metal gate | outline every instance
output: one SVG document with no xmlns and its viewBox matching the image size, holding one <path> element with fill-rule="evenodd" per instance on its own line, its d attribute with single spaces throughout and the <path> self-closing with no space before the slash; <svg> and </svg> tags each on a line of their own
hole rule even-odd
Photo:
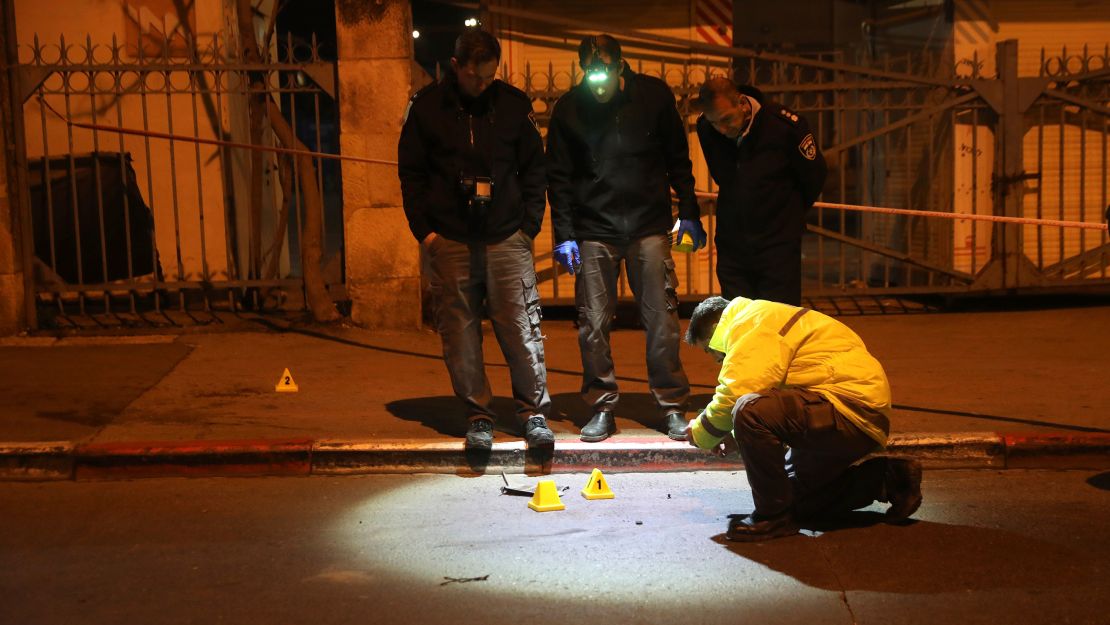
<svg viewBox="0 0 1110 625">
<path fill-rule="evenodd" d="M 18 78 L 26 153 L 33 247 L 24 254 L 34 272 L 35 326 L 49 328 L 194 324 L 218 321 L 222 312 L 304 309 L 300 255 L 303 210 L 296 158 L 266 148 L 276 142 L 267 130 L 260 147 L 252 145 L 247 100 L 262 90 L 275 100 L 299 141 L 315 152 L 337 152 L 338 109 L 334 102 L 335 64 L 321 61 L 315 42 L 284 41 L 270 49 L 276 61 L 255 64 L 237 61 L 237 44 L 219 33 L 201 41 L 187 36 L 182 47 L 165 46 L 155 55 L 143 45 L 102 44 L 86 41 L 32 42 L 19 48 Z M 338 166 L 314 158 L 317 182 L 324 195 L 323 235 L 326 283 L 342 298 L 342 229 Z M 264 170 L 259 180 L 252 180 L 252 151 L 261 151 Z M 252 201 L 252 184 L 261 186 L 261 203 Z"/>
<path fill-rule="evenodd" d="M 1102 222 L 1107 199 L 1110 75 L 1110 49 L 1072 54 L 1042 50 L 1039 76 L 1019 77 L 1017 41 L 1000 42 L 994 59 L 955 59 L 939 53 L 872 58 L 864 51 L 845 50 L 801 56 L 723 47 L 500 7 L 488 10 L 532 22 L 575 41 L 574 32 L 609 31 L 640 51 L 625 54 L 634 69 L 664 78 L 672 87 L 692 132 L 696 115 L 689 103 L 707 75 L 731 73 L 807 117 L 830 165 L 822 201 L 811 213 L 803 247 L 803 295 L 809 299 L 852 296 L 879 301 L 882 296 L 1012 292 L 1051 289 L 1106 291 L 1109 286 L 1107 231 L 1047 226 L 1004 225 L 924 216 L 925 211 L 949 214 Z M 578 68 L 571 62 L 565 67 L 529 67 L 521 74 L 502 76 L 531 95 L 542 125 L 553 102 L 580 78 Z M 713 244 L 706 251 L 677 257 L 685 299 L 698 299 L 716 292 Z M 549 239 L 537 251 L 537 269 L 545 280 L 544 296 L 560 303 L 573 297 L 572 283 L 551 260 Z M 880 214 L 820 206 L 824 203 L 891 207 L 923 212 L 921 216 Z M 713 187 L 709 181 L 703 211 L 705 225 L 713 238 Z"/>
</svg>

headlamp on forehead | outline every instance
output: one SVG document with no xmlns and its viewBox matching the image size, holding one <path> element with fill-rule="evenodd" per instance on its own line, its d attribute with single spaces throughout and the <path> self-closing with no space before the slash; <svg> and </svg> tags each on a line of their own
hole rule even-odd
<svg viewBox="0 0 1110 625">
<path fill-rule="evenodd" d="M 609 67 L 602 65 L 587 68 L 586 75 L 587 81 L 592 84 L 598 84 L 606 81 L 609 77 Z"/>
</svg>

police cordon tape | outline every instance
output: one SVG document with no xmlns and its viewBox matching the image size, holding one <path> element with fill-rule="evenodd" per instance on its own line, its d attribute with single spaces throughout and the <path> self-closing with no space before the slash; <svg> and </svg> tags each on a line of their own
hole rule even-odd
<svg viewBox="0 0 1110 625">
<path fill-rule="evenodd" d="M 1110 230 L 1107 223 L 1096 223 L 1092 222 L 1013 217 L 993 215 L 987 215 L 904 209 L 864 205 L 858 205 L 817 201 L 813 206 L 817 208 L 826 208 L 885 214 L 904 215 L 922 217 L 933 217 L 957 220 L 966 220 L 1027 225 L 1079 228 L 1106 231 Z M 716 198 L 719 194 L 710 192 L 695 192 L 696 196 L 704 198 Z M 1110 207 L 1108 207 L 1106 218 L 1110 223 Z"/>
<path fill-rule="evenodd" d="M 1002 216 L 905 209 L 818 201 L 813 207 L 875 213 L 976 221 L 1054 227 L 1090 229 L 1110 232 L 1110 207 L 1106 208 L 1105 223 Z M 143 136 L 168 140 L 255 150 L 277 153 L 299 155 L 335 160 L 388 165 L 398 165 L 397 161 L 270 146 L 265 146 L 215 139 L 208 139 L 151 131 L 73 121 L 66 118 L 47 104 L 50 110 L 67 124 L 74 127 L 126 135 Z M 696 192 L 696 197 L 717 199 L 718 194 L 711 192 Z"/>
</svg>

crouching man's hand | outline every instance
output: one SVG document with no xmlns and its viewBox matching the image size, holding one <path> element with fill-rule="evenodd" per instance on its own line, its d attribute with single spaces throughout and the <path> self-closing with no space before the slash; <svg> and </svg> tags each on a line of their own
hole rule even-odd
<svg viewBox="0 0 1110 625">
<path fill-rule="evenodd" d="M 693 438 L 692 427 L 698 418 L 700 418 L 700 413 L 698 416 L 688 422 L 685 428 L 685 440 L 692 446 L 696 448 L 699 446 L 696 443 Z"/>
<path fill-rule="evenodd" d="M 732 433 L 728 433 L 714 448 L 714 454 L 719 457 L 723 457 L 732 454 L 737 454 L 739 451 L 738 445 Z"/>
<path fill-rule="evenodd" d="M 722 457 L 739 452 L 738 445 L 731 431 L 719 442 L 710 450 L 717 456 Z M 694 440 L 692 429 L 694 423 L 702 416 L 700 414 L 690 421 L 685 428 L 686 441 L 692 446 L 700 448 Z"/>
</svg>

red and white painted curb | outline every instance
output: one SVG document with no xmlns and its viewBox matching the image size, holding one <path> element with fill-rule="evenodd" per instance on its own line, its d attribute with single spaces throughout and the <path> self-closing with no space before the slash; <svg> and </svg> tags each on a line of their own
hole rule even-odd
<svg viewBox="0 0 1110 625">
<path fill-rule="evenodd" d="M 584 443 L 574 439 L 557 440 L 553 450 L 529 450 L 523 442 L 495 443 L 491 451 L 474 453 L 464 450 L 461 440 L 426 442 L 407 440 L 316 440 L 305 438 L 241 440 L 148 441 L 77 444 L 66 442 L 0 443 L 0 480 L 89 480 L 180 476 L 329 475 L 411 473 L 483 474 L 500 472 L 537 474 L 587 472 L 599 466 L 608 472 L 645 472 L 742 469 L 738 457 L 720 458 L 681 442 L 664 439 L 615 437 L 600 443 Z M 886 454 L 919 459 L 926 468 L 967 469 L 1042 468 L 1065 469 L 1110 469 L 1110 433 L 913 433 L 892 435 Z"/>
</svg>

